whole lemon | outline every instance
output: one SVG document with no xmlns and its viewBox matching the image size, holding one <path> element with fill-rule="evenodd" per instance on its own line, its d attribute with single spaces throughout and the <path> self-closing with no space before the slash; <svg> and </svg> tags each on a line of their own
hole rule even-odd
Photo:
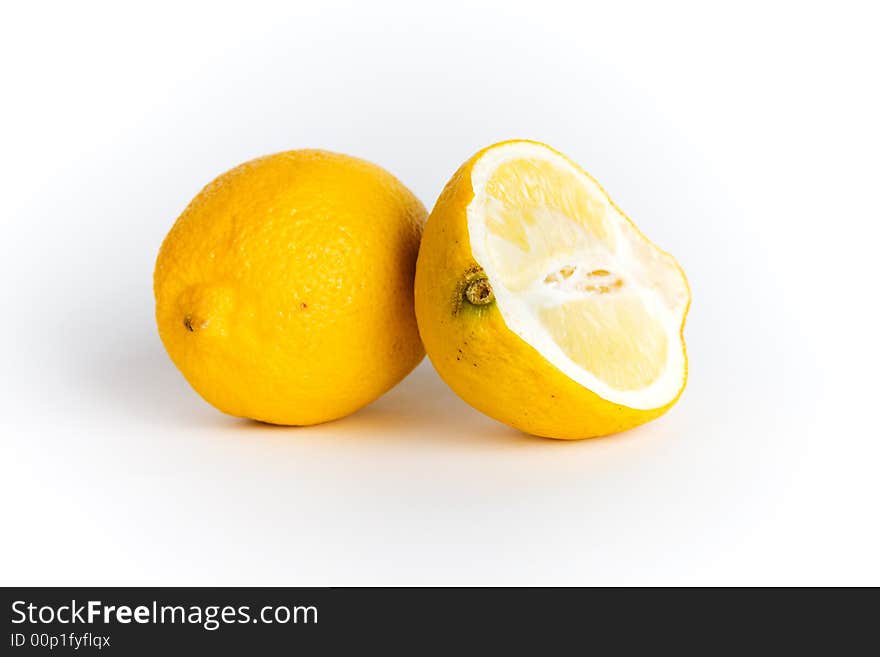
<svg viewBox="0 0 880 657">
<path fill-rule="evenodd" d="M 564 155 L 541 143 L 518 140 L 496 144 L 477 153 L 458 170 L 446 186 L 427 221 L 418 261 L 415 288 L 417 318 L 425 347 L 438 373 L 464 400 L 491 417 L 534 435 L 563 439 L 581 439 L 622 431 L 661 416 L 679 399 L 688 378 L 683 329 L 691 297 L 687 281 L 675 258 L 652 244 L 618 208 L 593 178 Z"/>
<path fill-rule="evenodd" d="M 223 412 L 275 424 L 308 425 L 344 417 L 376 399 L 407 375 L 424 356 L 414 313 L 413 279 L 426 208 L 405 186 L 383 168 L 353 157 L 319 150 L 296 150 L 259 158 L 236 167 L 213 180 L 189 204 L 166 237 L 157 258 L 154 276 L 157 326 L 164 345 L 172 360 L 200 396 Z"/>
</svg>

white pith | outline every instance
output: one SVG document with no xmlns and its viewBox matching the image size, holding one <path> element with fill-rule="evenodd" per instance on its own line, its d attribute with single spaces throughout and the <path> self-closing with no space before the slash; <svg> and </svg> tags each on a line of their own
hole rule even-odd
<svg viewBox="0 0 880 657">
<path fill-rule="evenodd" d="M 685 357 L 679 334 L 688 299 L 687 284 L 672 258 L 647 242 L 610 202 L 596 182 L 562 156 L 541 145 L 528 142 L 514 142 L 488 150 L 473 166 L 471 175 L 474 197 L 467 209 L 468 227 L 473 257 L 486 273 L 494 292 L 498 308 L 508 328 L 533 347 L 566 376 L 610 402 L 636 409 L 655 409 L 670 403 L 681 389 L 685 372 Z M 580 223 L 557 212 L 552 219 L 557 222 L 569 220 L 576 248 L 544 264 L 539 270 L 523 272 L 523 283 L 514 292 L 505 286 L 494 261 L 486 221 L 493 205 L 501 202 L 485 193 L 486 183 L 497 168 L 506 162 L 520 159 L 544 160 L 573 173 L 582 181 L 591 199 L 598 203 L 614 228 L 613 248 L 592 236 Z M 643 388 L 627 390 L 613 388 L 573 361 L 562 350 L 538 318 L 538 311 L 596 294 L 611 304 L 618 295 L 637 295 L 648 310 L 662 325 L 667 337 L 666 365 L 659 377 Z M 518 248 L 514 245 L 499 247 L 497 238 L 495 248 Z"/>
</svg>

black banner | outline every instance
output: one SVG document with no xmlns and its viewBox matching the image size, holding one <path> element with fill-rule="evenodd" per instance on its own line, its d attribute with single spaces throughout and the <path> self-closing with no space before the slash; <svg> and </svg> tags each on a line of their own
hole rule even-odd
<svg viewBox="0 0 880 657">
<path fill-rule="evenodd" d="M 774 635 L 782 640 L 777 645 L 790 647 L 794 637 L 811 635 L 817 642 L 816 629 L 829 626 L 831 614 L 823 612 L 806 596 L 789 591 L 728 593 L 708 590 L 584 589 L 452 589 L 186 588 L 3 588 L 6 635 L 2 654 L 156 655 L 161 654 L 206 654 L 211 651 L 246 655 L 298 651 L 311 655 L 394 647 L 412 655 L 440 647 L 467 655 L 479 645 L 493 653 L 501 646 L 540 645 L 539 654 L 577 646 L 581 652 L 614 645 L 612 653 L 649 645 L 680 648 L 688 645 L 712 652 L 717 647 L 773 647 Z M 870 606 L 851 609 L 847 616 L 849 632 L 835 638 L 837 648 L 873 625 Z"/>
</svg>

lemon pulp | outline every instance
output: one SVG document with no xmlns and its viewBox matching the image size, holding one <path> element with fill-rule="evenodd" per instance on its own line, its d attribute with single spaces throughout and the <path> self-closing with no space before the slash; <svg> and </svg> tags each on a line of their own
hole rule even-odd
<svg viewBox="0 0 880 657">
<path fill-rule="evenodd" d="M 610 200 L 595 180 L 552 149 L 538 143 L 518 141 L 491 148 L 474 164 L 471 176 L 474 197 L 467 207 L 467 223 L 473 256 L 491 282 L 499 311 L 509 329 L 537 350 L 567 376 L 608 401 L 636 409 L 654 409 L 670 403 L 681 390 L 686 375 L 684 347 L 679 335 L 689 299 L 689 289 L 676 260 L 649 242 Z"/>
</svg>

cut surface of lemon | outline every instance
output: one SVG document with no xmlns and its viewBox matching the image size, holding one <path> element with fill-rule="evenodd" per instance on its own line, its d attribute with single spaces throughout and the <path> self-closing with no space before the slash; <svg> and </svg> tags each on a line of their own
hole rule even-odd
<svg viewBox="0 0 880 657">
<path fill-rule="evenodd" d="M 491 283 L 497 305 L 507 327 L 567 376 L 608 401 L 636 409 L 655 409 L 675 399 L 684 384 L 686 363 L 680 332 L 689 301 L 688 283 L 674 258 L 650 243 L 607 197 L 596 181 L 562 155 L 539 143 L 516 141 L 489 149 L 474 165 L 470 176 L 474 195 L 467 208 L 467 223 L 473 257 Z"/>
</svg>

